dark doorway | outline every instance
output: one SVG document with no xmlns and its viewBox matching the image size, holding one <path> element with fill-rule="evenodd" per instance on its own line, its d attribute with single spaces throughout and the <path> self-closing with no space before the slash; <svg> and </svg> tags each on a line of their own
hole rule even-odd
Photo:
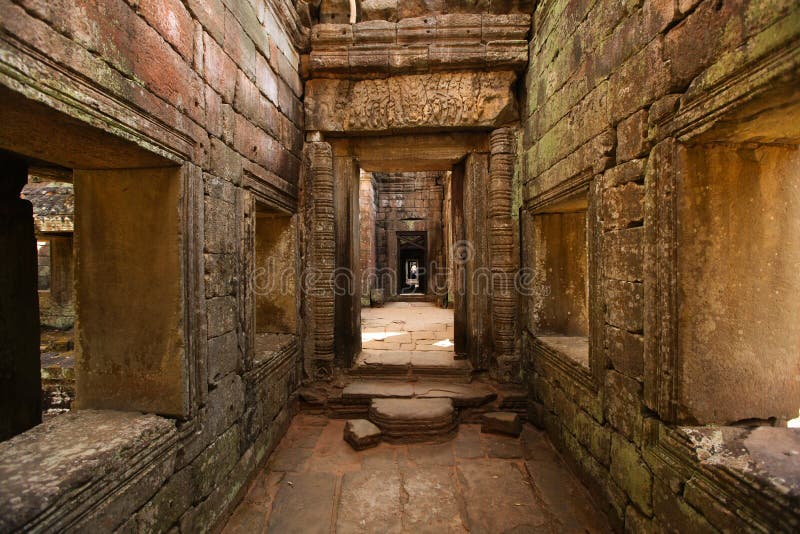
<svg viewBox="0 0 800 534">
<path fill-rule="evenodd" d="M 427 265 L 426 261 L 427 239 L 426 232 L 398 232 L 397 237 L 398 279 L 398 294 L 426 294 Z"/>
</svg>

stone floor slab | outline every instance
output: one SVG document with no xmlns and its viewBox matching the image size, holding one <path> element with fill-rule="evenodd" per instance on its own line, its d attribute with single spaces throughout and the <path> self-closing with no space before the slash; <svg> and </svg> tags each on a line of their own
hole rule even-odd
<svg viewBox="0 0 800 534">
<path fill-rule="evenodd" d="M 593 533 L 608 532 L 612 530 L 606 517 L 597 510 L 592 503 L 586 490 L 565 466 L 559 462 L 541 461 L 527 461 L 526 469 L 533 486 L 542 498 L 548 510 L 558 523 L 557 531 L 567 533 Z"/>
<path fill-rule="evenodd" d="M 286 476 L 283 481 L 273 503 L 268 525 L 267 532 L 278 534 L 302 533 L 307 534 L 326 534 L 330 532 L 334 509 L 337 476 L 329 473 L 299 473 Z"/>
<path fill-rule="evenodd" d="M 536 500 L 531 488 L 520 470 L 514 463 L 496 459 L 485 459 L 459 463 L 457 470 L 463 495 L 467 518 L 467 526 L 472 534 L 488 534 L 512 532 L 536 532 L 543 528 L 549 519 L 541 503 Z"/>
<path fill-rule="evenodd" d="M 344 474 L 343 478 L 336 527 L 336 531 L 342 533 L 372 533 L 389 534 L 402 532 L 402 508 L 401 497 L 402 479 L 399 471 L 368 470 Z"/>
<path fill-rule="evenodd" d="M 286 446 L 308 426 L 308 418 L 298 417 L 264 469 L 257 474 L 224 529 L 226 533 L 296 532 L 355 533 L 450 533 L 611 532 L 605 516 L 595 508 L 585 489 L 566 467 L 543 433 L 526 424 L 520 439 L 494 435 L 492 439 L 508 440 L 501 446 L 513 450 L 508 443 L 515 442 L 528 460 L 491 458 L 493 444 L 475 423 L 462 425 L 456 440 L 443 444 L 396 445 L 383 443 L 372 449 L 356 452 L 341 438 L 345 422 L 341 420 L 327 420 L 314 449 Z M 284 471 L 271 469 L 275 464 Z"/>
<path fill-rule="evenodd" d="M 412 532 L 416 534 L 429 534 L 460 533 L 467 532 L 461 514 L 459 503 L 457 487 L 453 470 L 445 467 L 426 467 L 406 470 L 403 473 L 403 489 L 407 499 L 403 508 L 403 525 L 405 532 Z"/>
<path fill-rule="evenodd" d="M 452 466 L 454 463 L 454 456 L 452 443 L 449 442 L 440 444 L 414 444 L 408 446 L 408 457 L 410 461 L 419 466 Z"/>
</svg>

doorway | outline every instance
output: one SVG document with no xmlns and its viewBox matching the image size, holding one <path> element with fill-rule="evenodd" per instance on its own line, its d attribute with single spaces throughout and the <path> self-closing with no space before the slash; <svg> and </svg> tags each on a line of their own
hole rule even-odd
<svg viewBox="0 0 800 534">
<path fill-rule="evenodd" d="M 427 294 L 427 263 L 426 259 L 427 243 L 427 232 L 399 232 L 397 236 L 398 278 L 398 294 L 403 295 L 411 294 L 422 295 Z"/>
</svg>

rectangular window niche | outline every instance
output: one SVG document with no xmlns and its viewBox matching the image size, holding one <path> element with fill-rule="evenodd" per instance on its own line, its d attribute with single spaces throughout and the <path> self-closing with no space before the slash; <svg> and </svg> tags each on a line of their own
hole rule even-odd
<svg viewBox="0 0 800 534">
<path fill-rule="evenodd" d="M 260 203 L 256 203 L 254 296 L 255 304 L 255 361 L 262 361 L 278 351 L 289 342 L 294 340 L 297 331 L 296 262 L 297 241 L 295 224 L 292 216 L 271 209 Z"/>
<path fill-rule="evenodd" d="M 537 289 L 532 301 L 532 319 L 533 333 L 539 341 L 588 369 L 589 365 L 589 319 L 588 300 L 589 284 L 587 222 L 588 196 L 586 191 L 577 195 L 548 205 L 535 211 L 532 216 L 531 229 L 532 266 Z"/>
<path fill-rule="evenodd" d="M 678 181 L 677 209 L 678 341 L 682 419 L 700 424 L 728 424 L 749 420 L 784 420 L 798 417 L 800 402 L 800 149 L 790 145 L 708 144 L 686 148 Z"/>
</svg>

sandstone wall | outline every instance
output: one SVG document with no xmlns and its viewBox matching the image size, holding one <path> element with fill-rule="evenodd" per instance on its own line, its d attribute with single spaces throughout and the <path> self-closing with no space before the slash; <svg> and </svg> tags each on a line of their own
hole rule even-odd
<svg viewBox="0 0 800 534">
<path fill-rule="evenodd" d="M 790 529 L 796 520 L 796 501 L 783 500 L 768 509 L 757 493 L 770 485 L 751 485 L 749 475 L 724 476 L 704 461 L 709 454 L 665 425 L 679 420 L 673 404 L 659 400 L 696 385 L 675 381 L 662 359 L 670 330 L 669 301 L 649 300 L 646 295 L 669 295 L 670 254 L 683 249 L 666 239 L 673 189 L 659 181 L 664 174 L 676 173 L 672 157 L 677 143 L 695 142 L 694 130 L 710 129 L 720 115 L 743 101 L 766 102 L 767 89 L 751 73 L 781 73 L 797 87 L 797 65 L 779 58 L 796 55 L 800 12 L 795 1 L 748 2 L 735 0 L 647 0 L 635 2 L 544 0 L 536 6 L 522 109 L 523 149 L 518 161 L 522 174 L 523 267 L 534 267 L 535 254 L 524 238 L 530 236 L 533 213 L 578 191 L 588 191 L 590 369 L 581 369 L 532 337 L 536 330 L 535 297 L 522 298 L 526 377 L 531 393 L 531 416 L 542 424 L 608 506 L 619 527 L 631 532 Z M 645 202 L 648 187 L 655 191 L 652 202 Z M 796 143 L 791 133 L 782 142 Z M 718 224 L 713 216 L 703 224 Z M 769 128 L 782 127 L 778 119 Z M 718 445 L 726 441 L 721 430 Z"/>
<path fill-rule="evenodd" d="M 174 445 L 148 453 L 148 473 L 129 480 L 133 459 L 126 465 L 111 463 L 95 470 L 96 476 L 110 476 L 118 491 L 83 513 L 49 526 L 57 531 L 69 525 L 91 530 L 166 531 L 175 526 L 186 532 L 209 531 L 224 515 L 254 469 L 264 460 L 285 431 L 293 410 L 300 354 L 294 341 L 259 368 L 252 361 L 252 303 L 246 298 L 251 254 L 253 197 L 288 212 L 296 212 L 303 134 L 302 83 L 298 73 L 299 55 L 308 31 L 301 27 L 292 2 L 285 0 L 129 0 L 85 1 L 1 0 L 0 15 L 3 95 L 18 92 L 69 115 L 76 128 L 88 122 L 96 129 L 130 140 L 176 165 L 200 199 L 197 206 L 186 189 L 182 194 L 181 221 L 194 221 L 196 232 L 183 243 L 199 240 L 199 254 L 185 251 L 182 288 L 189 284 L 201 295 L 200 304 L 188 303 L 180 327 L 189 329 L 184 378 L 192 372 L 188 418 L 158 425 Z M 38 514 L 55 502 L 52 495 L 38 500 L 33 508 L 1 514 L 20 522 L 43 521 Z M 28 144 L 42 141 L 56 146 L 66 140 L 16 137 L 3 131 L 3 148 L 26 153 Z M 61 508 L 62 515 L 100 496 L 91 490 Z M 96 138 L 88 132 L 85 138 L 68 140 L 70 146 Z M 109 145 L 108 160 L 125 156 Z M 84 484 L 85 480 L 70 479 L 66 484 Z M 61 486 L 64 495 L 75 488 Z M 118 467 L 125 476 L 115 480 Z M 0 130 L 13 127 L 8 121 Z"/>
</svg>

